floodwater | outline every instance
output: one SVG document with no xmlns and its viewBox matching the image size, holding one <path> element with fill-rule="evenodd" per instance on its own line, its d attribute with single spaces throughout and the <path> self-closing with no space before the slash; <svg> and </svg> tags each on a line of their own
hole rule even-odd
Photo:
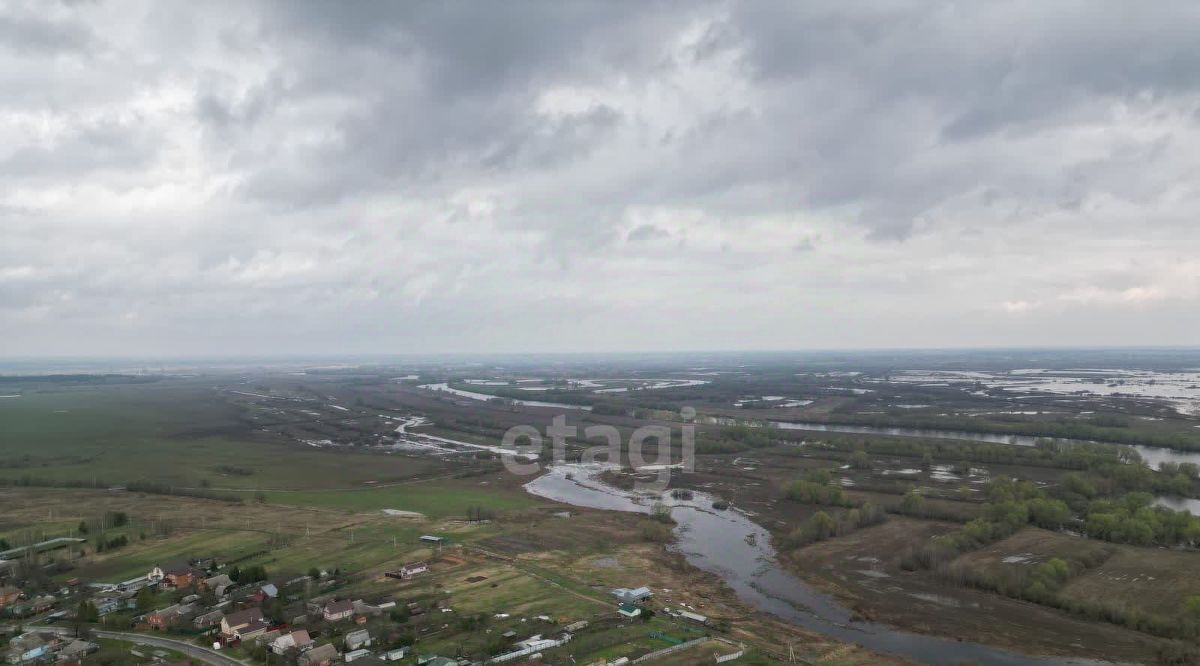
<svg viewBox="0 0 1200 666">
<path fill-rule="evenodd" d="M 1196 499 L 1161 496 L 1154 499 L 1154 505 L 1177 511 L 1187 512 L 1195 516 L 1200 516 L 1200 500 Z"/>
<path fill-rule="evenodd" d="M 1097 443 L 1085 440 L 1037 437 L 1033 436 L 953 430 L 830 424 L 819 423 L 771 422 L 772 426 L 782 429 L 859 434 L 869 434 L 934 439 L 954 439 L 1032 447 L 1041 439 L 1050 439 L 1059 442 L 1086 444 Z M 1156 468 L 1163 462 L 1190 462 L 1200 465 L 1200 452 L 1186 452 L 1163 448 L 1138 445 L 1126 445 L 1134 449 L 1150 467 Z"/>
<path fill-rule="evenodd" d="M 852 612 L 831 596 L 817 590 L 778 566 L 768 532 L 738 510 L 712 511 L 712 496 L 696 491 L 691 500 L 677 500 L 668 493 L 637 493 L 624 491 L 600 482 L 596 476 L 605 468 L 599 465 L 558 464 L 524 487 L 530 494 L 581 507 L 648 514 L 656 501 L 672 506 L 679 549 L 695 567 L 721 576 L 744 602 L 814 632 L 861 645 L 876 652 L 894 655 L 924 663 L 953 664 L 969 662 L 989 665 L 1096 664 L 1103 662 L 1031 657 L 980 644 L 918 635 L 876 623 L 851 621 Z"/>
<path fill-rule="evenodd" d="M 1138 369 L 1090 368 L 1055 370 L 1040 368 L 1031 368 L 1004 372 L 923 370 L 907 370 L 890 377 L 886 380 L 927 386 L 971 386 L 978 384 L 1012 393 L 1096 397 L 1112 396 L 1155 399 L 1171 406 L 1183 414 L 1200 415 L 1200 371 L 1192 370 L 1165 372 Z"/>
<path fill-rule="evenodd" d="M 415 433 L 408 429 L 425 426 L 431 423 L 421 415 L 394 419 L 400 423 L 395 429 L 396 442 L 391 445 L 396 450 L 416 449 L 443 454 L 456 454 L 463 453 L 463 449 L 470 450 L 484 450 L 503 455 L 509 455 L 530 460 L 538 459 L 539 454 L 519 451 L 496 446 L 479 444 L 446 438 L 424 433 Z M 393 418 L 382 415 L 383 418 Z"/>
<path fill-rule="evenodd" d="M 496 399 L 505 399 L 517 404 L 526 406 L 555 408 L 590 411 L 592 407 L 585 405 L 576 405 L 561 403 L 529 400 L 509 399 L 498 396 L 452 388 L 446 383 L 438 383 L 419 386 L 424 389 L 447 392 L 458 396 L 481 401 L 488 401 Z"/>
</svg>

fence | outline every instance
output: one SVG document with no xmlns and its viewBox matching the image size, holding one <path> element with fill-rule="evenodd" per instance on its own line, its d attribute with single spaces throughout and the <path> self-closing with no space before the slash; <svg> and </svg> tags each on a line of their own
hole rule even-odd
<svg viewBox="0 0 1200 666">
<path fill-rule="evenodd" d="M 697 646 L 708 641 L 708 637 L 703 637 L 668 647 L 642 656 L 632 661 L 633 665 L 671 654 Z"/>
<path fill-rule="evenodd" d="M 682 644 L 684 640 L 660 632 L 654 631 L 655 632 L 650 632 L 649 637 L 654 639 L 658 639 L 676 645 Z"/>
<path fill-rule="evenodd" d="M 719 664 L 735 660 L 741 657 L 745 654 L 744 650 L 740 650 L 736 652 L 731 654 L 716 657 L 714 662 Z"/>
</svg>

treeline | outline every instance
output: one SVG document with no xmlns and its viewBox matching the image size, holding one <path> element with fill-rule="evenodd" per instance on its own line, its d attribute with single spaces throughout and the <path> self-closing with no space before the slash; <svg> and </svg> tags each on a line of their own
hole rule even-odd
<svg viewBox="0 0 1200 666">
<path fill-rule="evenodd" d="M 0 487 L 38 487 L 61 488 L 106 488 L 111 487 L 108 483 L 100 479 L 84 480 L 69 480 L 41 478 L 24 475 L 16 479 L 0 478 Z"/>
<path fill-rule="evenodd" d="M 770 447 L 777 443 L 780 438 L 780 431 L 770 428 L 755 427 L 744 425 L 724 426 L 715 432 L 703 432 L 697 437 L 696 446 L 697 453 L 734 453 L 754 449 Z"/>
<path fill-rule="evenodd" d="M 1077 421 L 999 422 L 967 417 L 916 417 L 880 416 L 857 414 L 840 414 L 836 418 L 824 421 L 831 424 L 862 425 L 877 427 L 906 427 L 920 429 L 958 430 L 976 433 L 992 433 L 1022 435 L 1038 437 L 1089 440 L 1114 443 L 1133 444 L 1192 451 L 1200 449 L 1200 437 L 1184 432 L 1172 433 L 1144 432 L 1122 427 L 1110 427 Z"/>
<path fill-rule="evenodd" d="M 110 539 L 105 539 L 102 534 L 96 538 L 95 549 L 98 553 L 119 549 L 129 544 L 129 538 L 125 535 L 120 535 Z"/>
<path fill-rule="evenodd" d="M 0 375 L 0 384 L 10 385 L 15 384 L 86 384 L 90 385 L 101 384 L 137 384 L 154 383 L 162 380 L 163 376 L 151 375 L 89 374 L 59 374 L 55 375 Z"/>
<path fill-rule="evenodd" d="M 1105 622 L 1160 637 L 1193 640 L 1200 636 L 1200 609 L 1195 608 L 1191 597 L 1185 600 L 1180 612 L 1167 615 L 1146 612 L 1119 602 L 1073 596 L 1061 596 L 1060 591 L 1071 579 L 1103 564 L 1114 551 L 1114 547 L 1106 544 L 1090 544 L 1074 550 L 1068 559 L 1054 558 L 1030 568 L 1021 567 L 1012 569 L 1006 577 L 958 563 L 939 572 L 942 576 L 960 584 L 1057 609 L 1090 621 Z M 1197 655 L 1193 646 L 1184 651 L 1194 660 L 1179 661 L 1167 660 L 1161 663 L 1193 664 Z"/>
<path fill-rule="evenodd" d="M 7 469 L 25 469 L 33 467 L 49 467 L 63 465 L 75 465 L 86 464 L 95 460 L 97 456 L 60 456 L 49 458 L 37 458 L 27 454 L 23 455 L 5 458 L 0 458 L 0 468 Z"/>
<path fill-rule="evenodd" d="M 927 499 L 915 489 L 910 488 L 904 495 L 900 502 L 887 508 L 889 512 L 916 518 L 949 522 L 964 523 L 973 519 L 975 515 L 974 511 L 956 507 L 965 506 L 960 502 L 937 504 Z"/>
<path fill-rule="evenodd" d="M 629 413 L 629 408 L 621 404 L 609 402 L 596 402 L 592 404 L 592 414 L 606 416 L 625 416 Z"/>
<path fill-rule="evenodd" d="M 237 566 L 233 566 L 228 573 L 231 580 L 239 584 L 248 584 L 267 580 L 268 576 L 267 571 L 262 565 L 255 565 L 243 568 Z"/>
<path fill-rule="evenodd" d="M 1153 497 L 1146 493 L 1129 493 L 1116 499 L 1102 498 L 1088 503 L 1080 521 L 1065 500 L 1050 497 L 1031 483 L 999 477 L 989 485 L 989 501 L 982 516 L 969 522 L 958 532 L 933 538 L 927 543 L 906 553 L 901 563 L 907 568 L 935 568 L 954 559 L 960 555 L 1009 536 L 1029 524 L 1051 530 L 1060 530 L 1070 524 L 1080 524 L 1086 536 L 1097 540 L 1145 546 L 1193 546 L 1200 542 L 1200 519 L 1186 512 L 1178 512 L 1152 505 Z M 902 507 L 910 500 L 906 497 Z"/>
<path fill-rule="evenodd" d="M 1109 444 L 1079 444 L 1049 440 L 1039 441 L 1033 448 L 994 443 L 953 440 L 828 433 L 821 433 L 822 445 L 827 448 L 853 455 L 855 451 L 862 450 L 869 454 L 923 459 L 927 457 L 940 460 L 954 460 L 988 464 L 1001 464 L 1084 470 L 1104 465 L 1140 462 L 1140 456 L 1132 448 Z M 778 437 L 791 439 L 802 438 L 799 431 L 783 431 Z"/>
<path fill-rule="evenodd" d="M 233 503 L 242 503 L 243 499 L 238 495 L 230 493 L 220 493 L 202 489 L 183 488 L 142 480 L 129 482 L 123 485 L 127 491 L 151 494 L 181 496 L 215 500 Z M 98 479 L 86 480 L 50 479 L 26 476 L 15 479 L 0 478 L 0 487 L 35 487 L 58 488 L 110 488 L 115 487 L 108 482 Z"/>
<path fill-rule="evenodd" d="M 1152 506 L 1153 497 L 1146 493 L 1135 492 L 1127 494 L 1117 499 L 1099 499 L 1089 504 L 1085 521 L 1085 532 L 1090 538 L 1142 546 L 1158 545 L 1163 546 L 1195 545 L 1200 539 L 1200 519 L 1186 512 L 1179 512 Z"/>
<path fill-rule="evenodd" d="M 845 510 L 831 515 L 824 511 L 818 511 L 803 524 L 784 537 L 780 545 L 787 549 L 796 548 L 837 536 L 843 536 L 860 528 L 881 524 L 887 520 L 886 514 L 879 507 L 867 502 L 858 507 Z"/>
<path fill-rule="evenodd" d="M 139 492 L 149 494 L 190 497 L 242 504 L 244 499 L 239 495 L 231 493 L 222 493 L 203 489 L 183 488 L 160 483 L 142 480 L 128 483 L 124 487 L 131 492 Z"/>
<path fill-rule="evenodd" d="M 130 520 L 128 514 L 123 511 L 105 511 L 95 528 L 101 533 L 105 530 L 111 528 L 118 528 L 129 524 Z M 92 526 L 86 520 L 82 520 L 78 526 L 78 530 L 81 535 L 86 535 L 92 530 Z"/>
<path fill-rule="evenodd" d="M 783 489 L 784 497 L 789 500 L 807 504 L 846 508 L 861 507 L 861 504 L 850 498 L 840 486 L 831 485 L 832 473 L 827 469 L 816 469 L 807 471 L 803 478 L 786 484 Z M 896 494 L 903 494 L 903 499 L 897 504 L 881 507 L 883 511 L 924 519 L 963 523 L 970 520 L 974 514 L 974 510 L 966 511 L 946 505 L 933 504 L 909 486 L 904 490 L 899 490 L 901 484 L 894 484 L 877 488 L 869 488 L 864 484 L 858 484 L 853 487 L 857 490 L 869 489 L 878 492 L 888 492 Z"/>
<path fill-rule="evenodd" d="M 819 511 L 782 539 L 781 545 L 785 548 L 796 548 L 837 536 L 848 534 L 861 527 L 876 525 L 886 521 L 886 514 L 882 509 L 868 502 L 859 503 L 847 497 L 840 487 L 831 485 L 832 475 L 828 469 L 814 469 L 807 472 L 804 478 L 791 482 L 784 487 L 784 496 L 791 501 L 845 509 L 832 515 L 824 511 Z"/>
<path fill-rule="evenodd" d="M 1070 579 L 1102 564 L 1115 552 L 1116 546 L 1088 541 L 1079 543 L 1066 558 L 1053 557 L 1035 566 L 1006 567 L 998 571 L 974 567 L 969 563 L 955 562 L 939 573 L 956 583 L 1001 594 L 1010 597 L 1042 604 L 1055 605 L 1054 598 L 1057 593 Z"/>
<path fill-rule="evenodd" d="M 815 470 L 809 472 L 804 479 L 791 482 L 784 487 L 784 496 L 790 500 L 807 504 L 841 507 L 851 507 L 855 504 L 848 498 L 840 487 L 831 485 L 828 479 L 829 473 L 825 470 Z M 826 478 L 822 481 L 822 475 Z"/>
<path fill-rule="evenodd" d="M 1052 530 L 1062 529 L 1072 518 L 1070 508 L 1062 500 L 1049 499 L 1032 482 L 1012 480 L 1006 477 L 996 477 L 988 487 L 989 503 L 985 507 L 983 515 L 970 521 L 959 531 L 934 537 L 924 544 L 906 551 L 901 558 L 901 566 L 907 570 L 924 569 L 935 569 L 948 564 L 959 556 L 1010 536 L 1030 524 Z"/>
<path fill-rule="evenodd" d="M 1161 466 L 1158 472 L 1140 465 L 1126 465 L 1114 464 L 1098 466 L 1089 470 L 1064 474 L 1054 492 L 1070 504 L 1076 512 L 1085 513 L 1088 503 L 1098 497 L 1117 496 L 1133 492 L 1141 492 L 1176 496 L 1193 497 L 1197 494 L 1197 469 L 1195 465 L 1185 463 L 1181 465 L 1169 464 Z"/>
</svg>

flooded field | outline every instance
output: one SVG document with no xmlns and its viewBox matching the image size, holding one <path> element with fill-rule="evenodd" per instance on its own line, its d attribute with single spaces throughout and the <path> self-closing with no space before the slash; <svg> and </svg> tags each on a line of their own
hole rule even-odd
<svg viewBox="0 0 1200 666">
<path fill-rule="evenodd" d="M 671 505 L 680 550 L 692 565 L 720 576 L 748 604 L 810 630 L 876 651 L 922 662 L 941 664 L 974 663 L 1000 665 L 1035 664 L 1099 664 L 1095 661 L 1031 657 L 967 641 L 948 640 L 906 632 L 877 623 L 854 621 L 852 610 L 779 567 L 768 531 L 737 510 L 718 511 L 712 508 L 713 497 L 698 491 L 688 500 L 675 499 L 669 494 L 637 494 L 612 487 L 597 479 L 604 467 L 562 464 L 553 466 L 547 473 L 526 485 L 528 493 L 580 507 L 648 514 L 656 501 Z"/>
<path fill-rule="evenodd" d="M 446 382 L 433 384 L 423 385 L 419 388 L 440 392 L 443 392 L 462 397 L 480 401 L 503 400 L 511 400 L 506 398 L 500 398 L 495 395 L 468 391 L 451 387 Z M 511 399 L 514 404 L 536 407 L 543 407 L 578 410 L 591 411 L 591 406 L 531 400 Z"/>
<path fill-rule="evenodd" d="M 792 422 L 771 422 L 772 427 L 788 430 L 795 430 L 893 436 L 929 439 L 940 439 L 963 440 L 1031 447 L 1036 445 L 1039 440 L 1050 439 L 1061 442 L 1080 444 L 1095 443 L 1084 440 L 1077 440 L 996 433 L 984 433 L 969 431 L 897 427 L 888 427 Z M 1164 462 L 1181 463 L 1186 462 L 1200 464 L 1200 453 L 1186 452 L 1163 448 L 1138 445 L 1128 445 L 1136 450 L 1146 464 L 1155 469 Z"/>
<path fill-rule="evenodd" d="M 978 389 L 995 389 L 1014 394 L 1054 394 L 1066 396 L 1111 396 L 1156 399 L 1172 406 L 1182 414 L 1200 416 L 1200 370 L 1165 372 L 1150 370 L 1103 368 L 1061 369 L 1027 368 L 1000 372 L 978 371 L 941 371 L 907 370 L 888 377 L 886 382 L 911 384 L 924 387 L 963 386 Z M 871 382 L 881 382 L 886 380 L 867 379 Z"/>
</svg>

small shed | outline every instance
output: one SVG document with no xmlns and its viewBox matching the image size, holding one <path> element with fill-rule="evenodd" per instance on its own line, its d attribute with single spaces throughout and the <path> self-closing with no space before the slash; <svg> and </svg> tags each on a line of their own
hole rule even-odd
<svg viewBox="0 0 1200 666">
<path fill-rule="evenodd" d="M 642 609 L 635 605 L 627 603 L 621 603 L 618 607 L 618 613 L 624 617 L 631 619 L 635 618 L 641 615 Z"/>
</svg>

